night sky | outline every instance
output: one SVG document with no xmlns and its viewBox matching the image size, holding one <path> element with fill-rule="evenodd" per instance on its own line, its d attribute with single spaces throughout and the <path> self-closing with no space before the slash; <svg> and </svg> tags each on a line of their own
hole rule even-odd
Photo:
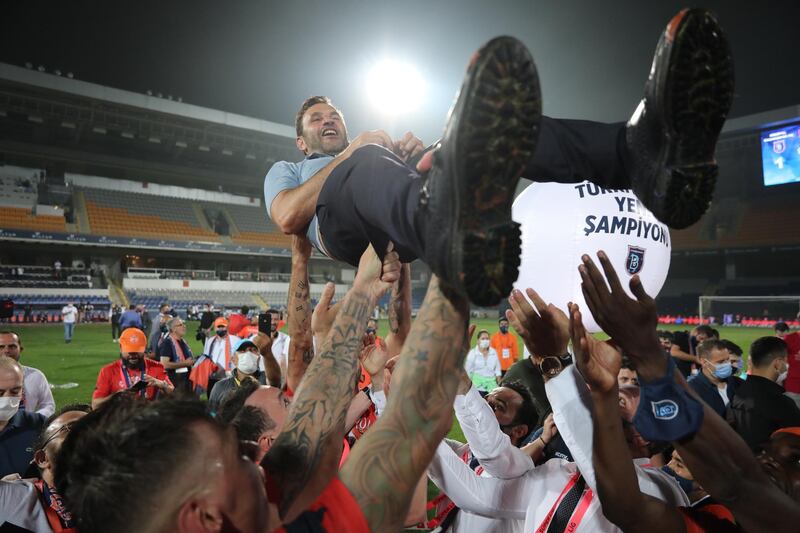
<svg viewBox="0 0 800 533">
<path fill-rule="evenodd" d="M 311 94 L 327 94 L 342 108 L 352 137 L 361 130 L 382 127 L 395 136 L 410 129 L 429 142 L 441 133 L 445 116 L 471 53 L 491 37 L 505 33 L 519 38 L 531 49 L 539 69 L 546 115 L 607 121 L 625 120 L 638 102 L 660 32 L 682 3 L 670 1 L 615 0 L 441 1 L 380 1 L 296 0 L 283 2 L 229 1 L 62 1 L 3 2 L 0 12 L 0 61 L 18 65 L 31 64 L 74 72 L 77 79 L 139 92 L 150 90 L 181 97 L 187 102 L 291 125 L 299 103 Z M 736 68 L 737 88 L 732 117 L 800 103 L 800 0 L 748 2 L 716 0 L 705 4 L 716 12 L 731 41 Z M 391 120 L 366 103 L 364 82 L 369 66 L 383 58 L 393 58 L 415 64 L 428 83 L 428 96 L 419 110 Z"/>
</svg>

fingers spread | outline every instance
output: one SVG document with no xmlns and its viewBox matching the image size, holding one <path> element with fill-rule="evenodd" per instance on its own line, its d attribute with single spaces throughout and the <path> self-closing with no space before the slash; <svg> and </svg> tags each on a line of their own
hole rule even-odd
<svg viewBox="0 0 800 533">
<path fill-rule="evenodd" d="M 620 281 L 614 268 L 610 260 L 604 251 L 600 250 L 597 254 L 609 285 L 611 289 L 612 293 L 620 294 L 623 290 Z"/>
</svg>

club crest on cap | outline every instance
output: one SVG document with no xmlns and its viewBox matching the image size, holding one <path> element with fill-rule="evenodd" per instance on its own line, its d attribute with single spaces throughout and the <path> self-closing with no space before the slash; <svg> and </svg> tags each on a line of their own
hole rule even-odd
<svg viewBox="0 0 800 533">
<path fill-rule="evenodd" d="M 663 401 L 651 402 L 654 417 L 659 420 L 669 420 L 673 419 L 678 415 L 679 409 L 678 405 L 673 400 L 661 400 Z"/>
<path fill-rule="evenodd" d="M 645 249 L 640 247 L 628 246 L 628 253 L 626 261 L 626 270 L 630 276 L 638 273 L 642 270 L 644 261 Z"/>
</svg>

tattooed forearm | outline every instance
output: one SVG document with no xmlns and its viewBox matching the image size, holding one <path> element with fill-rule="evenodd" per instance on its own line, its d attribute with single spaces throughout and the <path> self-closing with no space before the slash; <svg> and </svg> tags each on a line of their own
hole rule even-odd
<svg viewBox="0 0 800 533">
<path fill-rule="evenodd" d="M 285 518 L 298 507 L 308 498 L 314 499 L 335 474 L 342 445 L 346 412 L 353 396 L 353 386 L 359 369 L 357 356 L 369 313 L 376 303 L 367 291 L 355 286 L 345 298 L 328 337 L 320 348 L 320 352 L 310 364 L 300 386 L 295 393 L 295 399 L 283 430 L 263 460 L 270 471 L 280 477 L 282 493 L 281 516 Z"/>
<path fill-rule="evenodd" d="M 289 311 L 288 326 L 290 341 L 286 372 L 286 382 L 289 389 L 296 390 L 300 383 L 313 356 L 313 345 L 311 329 L 311 311 L 310 290 L 308 276 L 308 257 L 305 253 L 306 249 L 310 254 L 310 247 L 303 250 L 296 242 L 293 246 L 293 255 L 289 294 L 287 305 Z"/>
<path fill-rule="evenodd" d="M 340 477 L 356 498 L 373 531 L 394 531 L 401 530 L 415 485 L 429 463 L 438 444 L 450 428 L 453 401 L 458 383 L 458 369 L 462 367 L 466 350 L 466 329 L 468 317 L 468 304 L 461 298 L 443 294 L 435 277 L 431 283 L 419 314 L 412 327 L 393 376 L 391 393 L 385 413 L 355 447 L 340 473 Z"/>
<path fill-rule="evenodd" d="M 393 285 L 388 310 L 388 319 L 390 332 L 386 340 L 387 348 L 391 356 L 399 354 L 406 339 L 411 326 L 411 291 L 410 264 L 403 264 L 402 267 L 400 277 L 397 282 Z"/>
</svg>

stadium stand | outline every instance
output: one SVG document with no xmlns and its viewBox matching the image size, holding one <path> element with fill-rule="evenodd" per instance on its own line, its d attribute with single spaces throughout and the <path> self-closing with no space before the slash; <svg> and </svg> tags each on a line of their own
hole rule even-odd
<svg viewBox="0 0 800 533">
<path fill-rule="evenodd" d="M 81 190 L 84 195 L 89 222 L 93 233 L 105 235 L 142 237 L 158 239 L 219 241 L 219 236 L 201 226 L 190 201 L 185 199 L 135 193 L 86 188 Z"/>
<path fill-rule="evenodd" d="M 291 237 L 283 234 L 268 218 L 264 208 L 260 206 L 236 206 L 221 204 L 205 203 L 205 205 L 222 209 L 227 213 L 234 224 L 237 231 L 232 232 L 231 239 L 234 243 L 238 244 L 285 248 L 291 248 Z"/>
<path fill-rule="evenodd" d="M 66 222 L 64 216 L 48 215 L 36 215 L 29 208 L 7 207 L 0 208 L 0 228 L 7 229 L 20 229 L 36 231 L 66 232 Z"/>
</svg>

